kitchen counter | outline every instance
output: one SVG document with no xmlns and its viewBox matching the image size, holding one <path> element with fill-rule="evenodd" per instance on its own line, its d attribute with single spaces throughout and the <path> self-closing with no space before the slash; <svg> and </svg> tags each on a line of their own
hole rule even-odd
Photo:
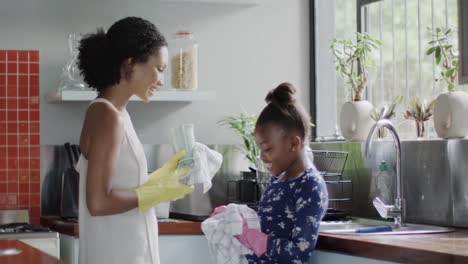
<svg viewBox="0 0 468 264">
<path fill-rule="evenodd" d="M 320 234 L 316 249 L 330 251 L 357 256 L 396 262 L 403 263 L 458 263 L 468 263 L 468 229 L 456 229 L 455 232 L 448 233 L 417 235 L 376 235 L 368 236 L 348 235 Z"/>
<path fill-rule="evenodd" d="M 0 256 L 0 263 L 5 264 L 55 264 L 64 263 L 64 262 L 56 258 L 44 253 L 41 251 L 27 244 L 17 240 L 0 240 L 0 249 L 15 248 L 21 250 L 22 252 L 16 255 L 4 256 Z"/>
<path fill-rule="evenodd" d="M 188 221 L 175 219 L 167 220 L 163 220 L 160 222 L 158 222 L 159 230 L 159 235 L 172 235 L 176 234 L 193 235 L 199 235 L 203 234 L 201 230 L 201 222 Z M 60 217 L 56 216 L 41 216 L 41 225 L 48 227 L 52 230 L 60 233 L 75 237 L 79 237 L 79 227 L 78 223 L 69 222 L 63 221 Z"/>
<path fill-rule="evenodd" d="M 396 262 L 411 263 L 468 263 L 468 229 L 456 229 L 456 232 L 436 234 L 414 235 L 384 235 L 380 236 L 376 235 L 367 236 L 320 234 L 316 249 L 357 256 Z M 171 219 L 170 222 L 159 222 L 159 235 L 202 235 L 201 226 L 201 222 L 197 222 Z M 49 216 L 45 216 L 41 218 L 41 224 L 50 228 L 55 231 L 72 236 L 78 237 L 78 223 L 63 222 L 59 217 Z"/>
</svg>

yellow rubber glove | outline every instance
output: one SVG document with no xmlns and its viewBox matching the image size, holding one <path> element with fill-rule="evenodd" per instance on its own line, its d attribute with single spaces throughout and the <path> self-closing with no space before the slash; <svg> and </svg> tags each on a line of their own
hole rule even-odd
<svg viewBox="0 0 468 264">
<path fill-rule="evenodd" d="M 176 178 L 176 182 L 177 180 L 188 172 L 188 168 L 181 168 L 177 169 L 179 162 L 185 155 L 185 150 L 180 150 L 172 157 L 160 168 L 153 172 L 149 175 L 149 179 L 141 186 L 148 185 L 153 185 L 157 183 L 165 182 L 173 180 Z"/>
<path fill-rule="evenodd" d="M 179 183 L 179 178 L 188 173 L 188 168 L 177 168 L 179 160 L 185 155 L 185 151 L 182 150 L 177 153 L 159 169 L 149 175 L 149 180 L 135 189 L 138 197 L 138 205 L 140 212 L 143 212 L 162 202 L 173 201 L 179 199 L 192 192 L 193 188 L 187 185 Z"/>
</svg>

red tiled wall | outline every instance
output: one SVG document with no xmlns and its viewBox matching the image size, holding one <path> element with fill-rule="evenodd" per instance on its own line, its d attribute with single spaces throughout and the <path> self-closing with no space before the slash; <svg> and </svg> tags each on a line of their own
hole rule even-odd
<svg viewBox="0 0 468 264">
<path fill-rule="evenodd" d="M 37 224 L 39 223 L 40 211 L 40 152 L 39 109 L 39 51 L 11 50 L 0 50 L 0 209 L 29 209 L 31 222 Z"/>
</svg>

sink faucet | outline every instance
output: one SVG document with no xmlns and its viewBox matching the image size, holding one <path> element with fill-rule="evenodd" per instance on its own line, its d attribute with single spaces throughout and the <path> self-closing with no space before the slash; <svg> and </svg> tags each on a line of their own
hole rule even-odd
<svg viewBox="0 0 468 264">
<path fill-rule="evenodd" d="M 376 131 L 381 128 L 387 128 L 392 135 L 396 150 L 396 196 L 394 205 L 386 205 L 378 196 L 373 200 L 373 204 L 376 209 L 380 215 L 384 218 L 394 218 L 394 224 L 396 229 L 404 225 L 405 219 L 405 201 L 403 197 L 403 189 L 401 175 L 401 142 L 395 127 L 388 119 L 381 119 L 374 124 L 371 129 L 366 141 L 365 154 L 368 158 L 371 148 L 372 144 L 372 140 Z"/>
</svg>

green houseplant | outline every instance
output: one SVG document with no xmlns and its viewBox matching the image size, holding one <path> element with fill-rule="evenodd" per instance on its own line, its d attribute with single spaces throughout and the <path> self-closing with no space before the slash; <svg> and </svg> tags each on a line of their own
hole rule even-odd
<svg viewBox="0 0 468 264">
<path fill-rule="evenodd" d="M 340 125 L 341 131 L 344 137 L 349 140 L 365 140 L 370 129 L 373 123 L 371 118 L 371 114 L 373 107 L 371 103 L 363 99 L 363 93 L 368 83 L 368 71 L 375 67 L 373 51 L 378 49 L 381 45 L 381 41 L 373 38 L 367 33 L 362 33 L 356 32 L 355 39 L 333 39 L 330 47 L 335 59 L 336 70 L 345 80 L 350 91 L 351 99 L 342 106 L 340 114 Z"/>
<path fill-rule="evenodd" d="M 435 79 L 437 81 L 444 82 L 447 84 L 447 88 L 449 92 L 455 91 L 455 81 L 457 77 L 458 73 L 458 52 L 454 51 L 454 46 L 451 42 L 453 31 L 452 29 L 443 30 L 440 28 L 436 28 L 434 29 L 428 28 L 434 38 L 428 43 L 429 47 L 426 51 L 426 55 L 430 55 L 433 54 L 435 61 L 436 65 L 440 66 L 441 70 L 440 73 L 440 77 Z"/>
<path fill-rule="evenodd" d="M 442 138 L 460 138 L 468 136 L 468 124 L 465 120 L 468 113 L 468 94 L 463 91 L 456 91 L 456 85 L 459 65 L 458 60 L 458 51 L 455 50 L 453 42 L 453 34 L 456 30 L 436 28 L 434 29 L 428 28 L 432 34 L 433 40 L 428 42 L 429 48 L 425 51 L 428 56 L 434 56 L 435 63 L 440 69 L 440 76 L 434 80 L 446 84 L 448 92 L 440 94 L 436 99 L 434 105 L 434 125 L 437 135 Z"/>
<path fill-rule="evenodd" d="M 346 79 L 351 89 L 351 101 L 361 101 L 363 92 L 367 85 L 368 79 L 368 71 L 376 66 L 375 65 L 373 51 L 379 48 L 382 44 L 380 40 L 372 38 L 368 33 L 362 33 L 356 32 L 356 41 L 349 39 L 333 39 L 330 48 L 335 58 L 336 70 L 339 73 Z"/>
<path fill-rule="evenodd" d="M 228 127 L 235 130 L 238 135 L 242 138 L 243 144 L 240 150 L 244 153 L 247 160 L 254 166 L 256 165 L 256 160 L 260 153 L 259 148 L 255 141 L 254 131 L 257 118 L 257 116 L 253 115 L 242 114 L 228 116 L 218 122 L 218 125 Z"/>
</svg>

